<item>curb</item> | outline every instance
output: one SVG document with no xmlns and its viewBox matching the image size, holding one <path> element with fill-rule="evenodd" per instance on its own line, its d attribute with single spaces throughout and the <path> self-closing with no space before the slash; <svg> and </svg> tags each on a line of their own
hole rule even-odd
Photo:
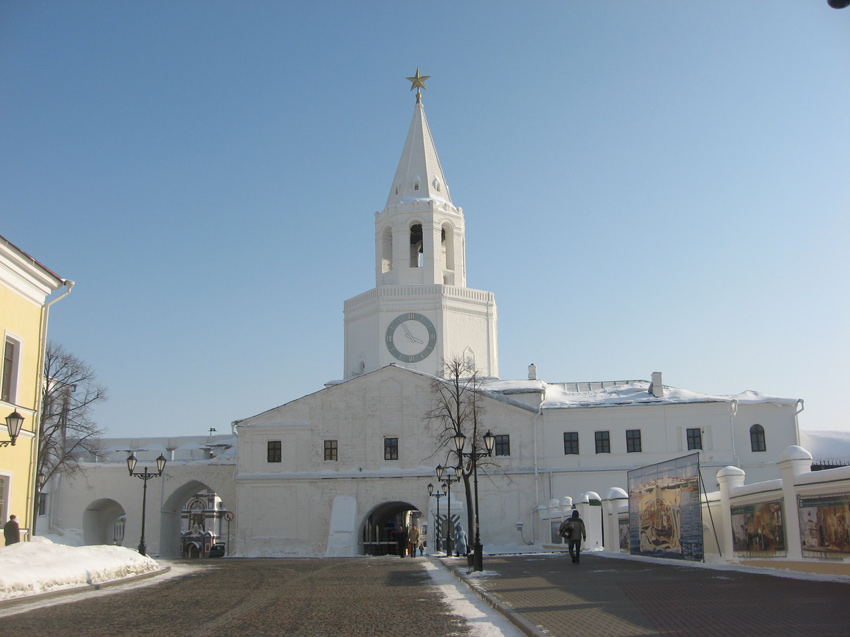
<svg viewBox="0 0 850 637">
<path fill-rule="evenodd" d="M 124 578 L 93 584 L 89 584 L 51 591 L 17 597 L 5 600 L 0 600 L 0 610 L 1 610 L 31 602 L 35 602 L 53 598 L 60 597 L 82 592 L 94 591 L 142 580 L 162 575 L 170 571 L 172 567 L 168 566 L 155 571 L 131 576 Z"/>
<path fill-rule="evenodd" d="M 498 600 L 480 587 L 468 577 L 465 572 L 453 565 L 445 563 L 443 559 L 431 558 L 432 562 L 435 562 L 445 568 L 477 595 L 486 603 L 502 615 L 523 633 L 530 637 L 550 637 L 550 634 L 540 627 L 532 623 L 520 614 L 508 606 Z"/>
</svg>

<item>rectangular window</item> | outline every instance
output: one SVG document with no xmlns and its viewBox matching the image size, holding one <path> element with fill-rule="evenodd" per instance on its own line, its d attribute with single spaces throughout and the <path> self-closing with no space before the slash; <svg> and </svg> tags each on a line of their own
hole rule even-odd
<svg viewBox="0 0 850 637">
<path fill-rule="evenodd" d="M 282 442 L 279 440 L 271 440 L 267 442 L 267 461 L 270 463 L 280 463 L 282 460 Z"/>
<path fill-rule="evenodd" d="M 324 461 L 338 461 L 338 445 L 337 440 L 324 440 Z"/>
<path fill-rule="evenodd" d="M 0 400 L 10 403 L 15 403 L 17 399 L 17 387 L 18 367 L 20 355 L 20 343 L 12 339 L 7 337 L 4 344 L 3 353 L 2 376 L 2 386 L 0 386 Z"/>
<path fill-rule="evenodd" d="M 496 435 L 494 448 L 495 452 L 495 456 L 510 456 L 510 442 L 509 435 Z"/>
<path fill-rule="evenodd" d="M 702 448 L 701 429 L 697 428 L 689 428 L 686 430 L 687 436 L 687 450 L 701 450 Z"/>
<path fill-rule="evenodd" d="M 398 460 L 398 438 L 384 438 L 384 460 Z"/>
<path fill-rule="evenodd" d="M 579 455 L 579 441 L 578 432 L 564 432 L 564 451 L 565 455 Z"/>
<path fill-rule="evenodd" d="M 7 488 L 8 486 L 8 479 L 4 476 L 0 476 L 0 520 L 8 521 L 8 516 L 9 514 L 6 508 L 8 500 Z"/>
<path fill-rule="evenodd" d="M 642 448 L 641 441 L 641 430 L 627 430 L 626 432 L 627 452 L 641 452 Z"/>
<path fill-rule="evenodd" d="M 47 499 L 48 493 L 40 493 L 38 503 L 38 515 L 42 516 L 46 515 L 47 511 Z"/>
<path fill-rule="evenodd" d="M 610 453 L 610 436 L 608 431 L 596 431 L 595 434 L 595 449 L 597 454 L 604 453 Z"/>
</svg>

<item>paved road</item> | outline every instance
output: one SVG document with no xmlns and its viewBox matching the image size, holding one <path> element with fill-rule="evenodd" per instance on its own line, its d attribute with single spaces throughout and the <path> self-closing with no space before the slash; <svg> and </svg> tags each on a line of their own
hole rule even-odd
<svg viewBox="0 0 850 637">
<path fill-rule="evenodd" d="M 730 635 L 803 636 L 850 635 L 850 582 L 811 581 L 777 576 L 677 565 L 672 561 L 656 560 L 651 562 L 605 557 L 584 553 L 580 565 L 573 565 L 567 554 L 485 557 L 483 576 L 468 577 L 468 581 L 503 607 L 518 614 L 530 629 L 548 635 L 616 636 L 651 635 L 725 636 Z"/>
<path fill-rule="evenodd" d="M 171 578 L 154 585 L 108 594 L 85 594 L 71 602 L 4 617 L 0 621 L 1 634 L 25 636 L 80 635 L 138 635 L 163 637 L 173 635 L 381 635 L 428 636 L 469 633 L 465 620 L 453 614 L 423 567 L 424 560 L 405 560 L 388 557 L 351 559 L 233 559 L 194 561 L 204 566 L 184 577 Z"/>
</svg>

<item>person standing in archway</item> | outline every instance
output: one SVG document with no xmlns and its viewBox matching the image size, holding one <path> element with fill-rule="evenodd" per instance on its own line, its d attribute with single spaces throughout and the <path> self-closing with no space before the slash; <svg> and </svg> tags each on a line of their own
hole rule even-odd
<svg viewBox="0 0 850 637">
<path fill-rule="evenodd" d="M 420 533 L 415 523 L 410 529 L 408 536 L 408 547 L 411 557 L 416 557 L 416 551 L 419 545 Z"/>
<path fill-rule="evenodd" d="M 9 521 L 4 526 L 4 531 L 5 545 L 8 546 L 12 544 L 20 542 L 20 530 L 16 515 L 11 515 Z"/>
<path fill-rule="evenodd" d="M 408 538 L 408 530 L 406 526 L 401 526 L 398 531 L 396 537 L 398 554 L 402 559 L 404 557 L 407 550 Z"/>
</svg>

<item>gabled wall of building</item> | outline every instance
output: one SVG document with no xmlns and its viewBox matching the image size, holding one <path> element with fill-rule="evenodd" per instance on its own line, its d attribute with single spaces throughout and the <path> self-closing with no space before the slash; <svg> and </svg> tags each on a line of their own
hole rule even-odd
<svg viewBox="0 0 850 637">
<path fill-rule="evenodd" d="M 0 236 L 0 380 L 0 440 L 9 442 L 5 418 L 15 411 L 25 418 L 15 445 L 0 448 L 0 521 L 5 523 L 11 515 L 16 515 L 22 532 L 22 539 L 26 539 L 33 525 L 36 486 L 37 434 L 41 396 L 43 357 L 47 334 L 48 296 L 66 284 L 69 292 L 73 282 L 67 282 L 5 239 Z"/>
</svg>

